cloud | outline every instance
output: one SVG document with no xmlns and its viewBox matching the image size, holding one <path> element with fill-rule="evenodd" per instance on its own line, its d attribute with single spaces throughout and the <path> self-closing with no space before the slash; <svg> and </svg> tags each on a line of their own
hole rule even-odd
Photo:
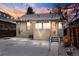
<svg viewBox="0 0 79 59">
<path fill-rule="evenodd" d="M 37 4 L 33 3 L 29 3 L 25 4 L 25 3 L 22 5 L 18 5 L 15 3 L 14 7 L 16 8 L 11 8 L 5 5 L 0 3 L 0 11 L 2 11 L 12 16 L 16 17 L 20 17 L 24 15 L 27 11 L 27 8 L 30 6 L 33 8 L 34 12 L 38 14 L 49 13 L 50 11 L 51 10 L 53 9 L 52 8 L 44 7 L 45 6 L 40 6 Z M 72 9 L 67 9 L 68 13 L 70 13 L 70 11 L 74 10 Z M 53 10 L 53 11 L 57 11 L 55 10 Z M 73 7 L 72 5 L 71 7 Z"/>
<path fill-rule="evenodd" d="M 24 4 L 24 8 L 20 8 L 20 6 L 17 6 L 15 3 L 15 7 L 14 5 L 15 9 L 9 7 L 5 5 L 0 3 L 0 11 L 2 11 L 14 17 L 20 17 L 24 15 L 26 13 L 26 9 L 30 6 L 33 8 L 34 12 L 38 14 L 45 13 L 49 13 L 51 11 L 47 10 L 49 9 L 45 7 L 41 7 L 36 4 L 32 3 L 30 3 Z"/>
<path fill-rule="evenodd" d="M 13 10 L 13 9 L 6 6 L 2 4 L 0 4 L 0 10 L 14 17 L 19 17 L 25 14 L 23 13 L 25 12 L 18 10 Z"/>
<path fill-rule="evenodd" d="M 51 9 L 52 8 L 42 7 L 41 7 L 36 4 L 32 3 L 28 3 L 27 6 L 27 7 L 31 6 L 33 9 L 35 13 L 40 14 L 45 13 L 49 13 Z M 49 9 L 49 10 L 48 11 L 48 9 Z"/>
</svg>

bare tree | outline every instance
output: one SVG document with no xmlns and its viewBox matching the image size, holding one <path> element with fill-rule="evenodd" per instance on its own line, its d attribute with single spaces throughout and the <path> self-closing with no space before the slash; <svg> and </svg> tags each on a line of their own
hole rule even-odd
<svg viewBox="0 0 79 59">
<path fill-rule="evenodd" d="M 56 4 L 57 12 L 60 16 L 60 19 L 64 25 L 65 21 L 66 22 L 68 26 L 69 30 L 70 28 L 70 23 L 74 22 L 73 21 L 78 19 L 79 15 L 79 7 L 78 9 L 79 4 L 71 4 L 74 5 L 70 7 L 68 6 L 64 6 L 64 4 Z M 68 9 L 72 9 L 72 10 L 69 15 L 68 13 Z M 64 28 L 64 27 L 63 26 L 63 28 Z M 70 34 L 70 31 L 69 32 Z"/>
<path fill-rule="evenodd" d="M 73 4 L 73 6 L 72 7 L 64 6 L 64 4 L 63 4 L 59 3 L 61 4 L 56 4 L 56 7 L 58 11 L 57 12 L 61 17 L 61 21 L 64 22 L 65 21 L 69 24 L 75 19 L 76 20 L 79 14 L 79 7 L 78 9 L 79 4 Z M 73 12 L 76 14 L 72 15 L 72 14 L 69 15 L 67 10 L 69 9 L 73 9 L 72 13 Z M 70 20 L 72 21 L 69 21 Z"/>
</svg>

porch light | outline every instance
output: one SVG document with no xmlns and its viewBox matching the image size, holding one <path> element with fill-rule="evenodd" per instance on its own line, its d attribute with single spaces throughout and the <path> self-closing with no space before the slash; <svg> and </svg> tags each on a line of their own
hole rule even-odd
<svg viewBox="0 0 79 59">
<path fill-rule="evenodd" d="M 62 30 L 62 23 L 60 21 L 58 25 L 60 30 L 61 28 Z"/>
</svg>

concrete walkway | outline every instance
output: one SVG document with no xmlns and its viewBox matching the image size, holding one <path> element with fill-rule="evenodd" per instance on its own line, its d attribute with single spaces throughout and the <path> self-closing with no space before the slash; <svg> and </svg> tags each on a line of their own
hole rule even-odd
<svg viewBox="0 0 79 59">
<path fill-rule="evenodd" d="M 3 56 L 58 56 L 58 50 L 59 46 L 58 42 L 54 42 L 51 44 L 51 48 L 50 52 L 48 47 L 49 45 L 48 41 L 43 41 L 35 40 L 31 40 L 28 38 L 20 38 L 12 37 L 10 38 L 1 38 L 0 41 L 0 55 Z"/>
</svg>

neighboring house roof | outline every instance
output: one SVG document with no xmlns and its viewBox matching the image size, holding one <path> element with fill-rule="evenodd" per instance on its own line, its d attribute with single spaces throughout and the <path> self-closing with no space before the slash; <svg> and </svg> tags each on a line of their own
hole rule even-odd
<svg viewBox="0 0 79 59">
<path fill-rule="evenodd" d="M 55 20 L 60 21 L 60 16 L 57 14 L 29 14 L 31 15 L 27 15 L 23 16 L 20 18 L 14 21 L 22 21 L 35 20 L 53 20 L 57 21 Z"/>
<path fill-rule="evenodd" d="M 8 22 L 15 23 L 11 20 L 15 19 L 13 17 L 1 11 L 0 12 L 0 21 Z"/>
<path fill-rule="evenodd" d="M 7 20 L 7 21 L 6 20 L 5 18 L 5 20 L 1 19 L 0 20 L 1 21 L 8 22 L 10 23 L 17 24 L 15 22 Z"/>
<path fill-rule="evenodd" d="M 10 15 L 5 13 L 1 11 L 0 12 L 0 19 L 12 19 L 12 15 L 11 17 Z"/>
</svg>

